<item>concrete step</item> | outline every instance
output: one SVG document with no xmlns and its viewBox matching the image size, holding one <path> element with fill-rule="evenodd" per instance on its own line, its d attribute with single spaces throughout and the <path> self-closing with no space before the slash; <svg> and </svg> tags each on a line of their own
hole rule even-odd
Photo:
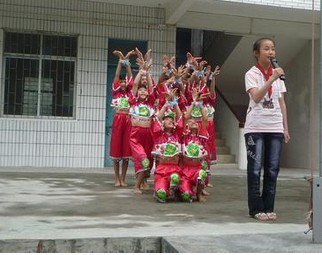
<svg viewBox="0 0 322 255">
<path fill-rule="evenodd" d="M 219 154 L 218 156 L 217 154 L 217 159 L 218 163 L 222 163 L 220 164 L 227 163 L 235 163 L 235 157 L 234 155 L 226 154 Z"/>
<path fill-rule="evenodd" d="M 216 164 L 211 166 L 211 170 L 217 171 L 215 170 L 219 169 L 238 169 L 238 164 L 236 163 L 218 163 Z"/>
<path fill-rule="evenodd" d="M 230 154 L 230 148 L 225 146 L 219 146 L 217 147 L 216 145 L 216 150 L 217 154 Z"/>
</svg>

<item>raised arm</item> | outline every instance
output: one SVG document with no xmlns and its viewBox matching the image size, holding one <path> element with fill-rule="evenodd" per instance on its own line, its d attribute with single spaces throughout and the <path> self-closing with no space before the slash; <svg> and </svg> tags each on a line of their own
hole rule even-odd
<svg viewBox="0 0 322 255">
<path fill-rule="evenodd" d="M 148 90 L 150 94 L 153 90 L 153 84 L 152 77 L 149 71 L 149 70 L 146 71 L 147 78 Z"/>
<path fill-rule="evenodd" d="M 123 62 L 126 68 L 127 77 L 129 78 L 132 77 L 132 72 L 130 62 L 129 60 L 130 56 L 135 54 L 135 50 L 132 50 L 128 52 L 124 58 Z"/>
<path fill-rule="evenodd" d="M 249 89 L 248 93 L 249 92 L 252 98 L 255 102 L 255 103 L 259 103 L 264 97 L 275 80 L 276 81 L 281 75 L 285 74 L 284 73 L 283 69 L 279 67 L 279 68 L 274 69 L 273 76 L 272 74 L 266 82 L 265 80 L 265 85 L 260 88 L 255 87 L 250 89 Z"/>
<path fill-rule="evenodd" d="M 206 109 L 205 107 L 201 107 L 202 119 L 202 124 L 203 128 L 206 128 L 207 127 L 207 123 L 208 121 Z"/>
<path fill-rule="evenodd" d="M 177 120 L 179 120 L 182 115 L 182 112 L 179 107 L 177 101 L 176 104 L 174 106 L 174 110 L 177 117 Z"/>
<path fill-rule="evenodd" d="M 161 122 L 163 117 L 166 110 L 169 105 L 168 100 L 162 107 L 159 111 L 157 115 L 158 120 Z"/>
<path fill-rule="evenodd" d="M 120 72 L 121 74 L 122 65 L 122 61 L 124 58 L 123 54 L 119 51 L 115 50 L 114 52 L 113 50 L 113 54 L 119 57 L 119 59 L 116 70 L 114 78 L 114 83 L 118 81 L 119 80 Z"/>
<path fill-rule="evenodd" d="M 171 65 L 174 65 L 175 61 L 175 57 L 173 56 L 170 60 L 169 57 L 166 55 L 164 55 L 163 58 L 163 62 L 162 71 L 160 76 L 158 80 L 158 85 L 163 83 L 166 80 L 170 78 L 171 78 L 172 74 Z"/>
<path fill-rule="evenodd" d="M 215 96 L 216 94 L 215 90 L 216 84 L 216 76 L 220 74 L 220 67 L 217 65 L 212 73 L 210 74 L 209 78 L 210 82 L 211 80 L 209 89 L 211 94 L 211 95 Z"/>
<path fill-rule="evenodd" d="M 144 70 L 140 69 L 134 80 L 132 91 L 133 95 L 136 95 L 138 89 L 139 83 L 140 83 L 143 72 L 143 71 Z"/>
<path fill-rule="evenodd" d="M 166 110 L 168 106 L 170 106 L 174 108 L 174 113 L 175 111 L 176 116 L 180 117 L 182 114 L 180 108 L 178 107 L 178 103 L 175 96 L 176 94 L 177 88 L 176 88 L 169 90 L 166 94 L 166 102 L 162 107 L 157 115 L 159 120 L 163 120 L 162 119 Z"/>
<path fill-rule="evenodd" d="M 192 98 L 193 100 L 190 106 L 188 108 L 187 106 L 187 111 L 185 112 L 185 116 L 184 116 L 186 120 L 190 118 L 191 118 L 191 114 L 193 107 L 197 102 L 198 98 L 198 91 L 195 87 L 192 91 Z"/>
<path fill-rule="evenodd" d="M 176 88 L 175 90 L 171 90 L 166 93 L 166 102 L 162 107 L 158 113 L 157 118 L 158 116 L 159 121 L 161 121 L 168 106 L 170 106 L 170 102 L 173 101 L 174 97 L 174 95 Z"/>
</svg>

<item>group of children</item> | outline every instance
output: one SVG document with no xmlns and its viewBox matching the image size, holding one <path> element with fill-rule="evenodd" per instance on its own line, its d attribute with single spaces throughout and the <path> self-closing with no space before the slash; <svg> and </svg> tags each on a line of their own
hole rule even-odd
<svg viewBox="0 0 322 255">
<path fill-rule="evenodd" d="M 135 193 L 140 195 L 147 184 L 147 180 L 153 167 L 154 171 L 154 197 L 160 202 L 164 202 L 168 199 L 172 198 L 177 200 L 190 201 L 195 198 L 199 201 L 205 201 L 205 197 L 208 193 L 204 188 L 209 184 L 210 172 L 210 165 L 216 161 L 214 111 L 214 105 L 216 97 L 215 90 L 215 79 L 219 72 L 218 65 L 213 71 L 206 61 L 187 53 L 187 63 L 183 66 L 175 67 L 175 58 L 164 55 L 162 72 L 156 84 L 151 76 L 150 71 L 152 64 L 151 49 L 144 56 L 137 48 L 124 55 L 119 51 L 112 52 L 119 58 L 114 80 L 111 106 L 115 108 L 110 147 L 110 155 L 114 162 L 115 180 L 115 187 L 126 186 L 125 179 L 129 158 L 133 159 L 136 176 Z M 129 57 L 136 54 L 136 60 L 139 67 L 139 71 L 133 80 Z M 122 66 L 126 68 L 126 75 L 121 75 Z M 120 161 L 122 169 L 120 176 Z"/>
</svg>

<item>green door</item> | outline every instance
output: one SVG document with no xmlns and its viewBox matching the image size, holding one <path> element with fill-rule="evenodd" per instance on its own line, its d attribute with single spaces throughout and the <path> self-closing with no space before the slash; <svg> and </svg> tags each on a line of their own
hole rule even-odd
<svg viewBox="0 0 322 255">
<path fill-rule="evenodd" d="M 112 130 L 111 129 L 113 121 L 114 113 L 113 109 L 110 105 L 112 98 L 112 83 L 114 79 L 115 72 L 117 65 L 118 61 L 118 57 L 112 54 L 114 50 L 120 50 L 124 55 L 128 52 L 136 47 L 144 54 L 147 50 L 147 41 L 122 40 L 118 39 L 108 39 L 108 56 L 107 77 L 107 81 L 106 86 L 107 84 L 106 95 L 106 110 L 105 133 L 105 150 L 104 165 L 105 167 L 109 166 L 113 166 L 113 163 L 109 156 L 110 150 L 110 138 Z M 132 56 L 130 60 L 133 76 L 137 73 L 138 67 L 135 62 L 136 56 Z M 122 68 L 122 73 L 125 73 L 125 68 Z"/>
</svg>

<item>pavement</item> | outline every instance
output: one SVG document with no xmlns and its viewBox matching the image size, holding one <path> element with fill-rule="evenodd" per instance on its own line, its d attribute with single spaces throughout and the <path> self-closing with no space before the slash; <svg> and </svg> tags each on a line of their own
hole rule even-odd
<svg viewBox="0 0 322 255">
<path fill-rule="evenodd" d="M 228 252 L 312 252 L 322 252 L 322 244 L 312 244 L 312 232 L 304 234 L 308 227 L 305 219 L 308 208 L 309 184 L 306 179 L 310 176 L 309 170 L 295 169 L 282 169 L 278 180 L 275 207 L 278 217 L 278 221 L 266 223 L 258 222 L 248 216 L 246 174 L 243 170 L 216 167 L 212 169 L 212 180 L 213 188 L 206 188 L 211 194 L 204 203 L 185 203 L 181 202 L 157 203 L 153 198 L 153 182 L 149 179 L 150 189 L 138 196 L 133 193 L 134 178 L 133 169 L 129 169 L 129 174 L 127 178 L 128 188 L 114 188 L 112 168 L 90 169 L 50 168 L 0 168 L 0 252 L 137 252 L 182 252 L 205 253 Z"/>
</svg>

